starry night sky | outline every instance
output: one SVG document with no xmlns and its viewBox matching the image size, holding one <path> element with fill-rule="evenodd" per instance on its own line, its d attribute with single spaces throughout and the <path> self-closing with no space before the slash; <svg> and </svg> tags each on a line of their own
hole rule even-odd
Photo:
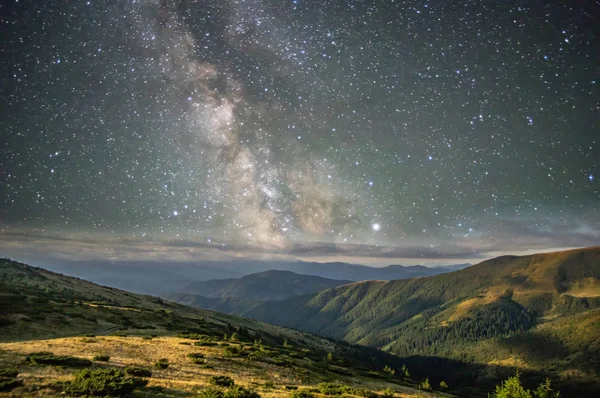
<svg viewBox="0 0 600 398">
<path fill-rule="evenodd" d="M 10 1 L 3 2 L 0 73 L 0 202 L 1 254 L 29 250 L 28 244 L 52 237 L 76 252 L 82 239 L 99 247 L 125 241 L 167 252 L 184 247 L 199 256 L 211 249 L 242 255 L 252 253 L 334 257 L 380 258 L 381 264 L 397 258 L 440 259 L 484 257 L 498 253 L 600 244 L 600 1 L 514 1 L 202 0 Z M 57 244 L 46 240 L 49 251 Z"/>
</svg>

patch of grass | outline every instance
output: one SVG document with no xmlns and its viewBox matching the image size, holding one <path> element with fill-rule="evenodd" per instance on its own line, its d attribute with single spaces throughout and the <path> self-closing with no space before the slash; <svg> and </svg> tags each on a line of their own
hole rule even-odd
<svg viewBox="0 0 600 398">
<path fill-rule="evenodd" d="M 211 384 L 222 387 L 229 387 L 234 386 L 235 382 L 234 381 L 231 377 L 227 376 L 219 375 L 215 375 L 217 376 L 212 376 L 209 381 Z"/>
<path fill-rule="evenodd" d="M 50 352 L 38 352 L 29 354 L 25 360 L 31 364 L 38 365 L 66 366 L 67 367 L 87 367 L 92 365 L 92 362 L 90 360 L 69 356 L 57 356 Z"/>
<path fill-rule="evenodd" d="M 152 377 L 152 372 L 149 370 L 143 368 L 131 366 L 127 366 L 124 371 L 126 375 L 134 377 L 139 377 L 148 378 Z"/>
<path fill-rule="evenodd" d="M 80 371 L 75 374 L 75 380 L 63 384 L 65 393 L 72 396 L 105 397 L 118 397 L 130 394 L 138 387 L 143 386 L 148 382 L 145 380 L 137 379 L 127 376 L 117 368 L 111 369 L 85 369 Z"/>
<path fill-rule="evenodd" d="M 95 361 L 108 362 L 110 360 L 110 356 L 108 355 L 97 355 L 93 357 L 94 362 Z"/>
<path fill-rule="evenodd" d="M 164 358 L 162 358 L 157 361 L 156 361 L 154 366 L 158 369 L 166 369 L 169 367 L 169 363 L 168 359 Z"/>
</svg>

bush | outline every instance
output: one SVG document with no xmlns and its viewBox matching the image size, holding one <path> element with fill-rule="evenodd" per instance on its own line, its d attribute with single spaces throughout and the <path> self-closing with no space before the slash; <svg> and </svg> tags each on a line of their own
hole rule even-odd
<svg viewBox="0 0 600 398">
<path fill-rule="evenodd" d="M 209 380 L 211 384 L 222 387 L 229 387 L 234 386 L 235 382 L 234 381 L 231 377 L 227 376 L 218 375 L 216 376 L 212 376 Z"/>
<path fill-rule="evenodd" d="M 317 391 L 325 395 L 354 395 L 363 397 L 368 398 L 376 398 L 377 394 L 370 390 L 362 388 L 358 388 L 345 385 L 338 382 L 326 382 L 322 383 L 319 383 Z"/>
<path fill-rule="evenodd" d="M 223 354 L 225 357 L 229 357 L 248 356 L 249 354 L 250 353 L 237 347 L 235 346 L 228 346 L 223 346 Z"/>
<path fill-rule="evenodd" d="M 419 385 L 420 389 L 427 391 L 429 391 L 433 388 L 431 386 L 428 378 L 427 378 Z"/>
<path fill-rule="evenodd" d="M 297 390 L 291 393 L 290 397 L 293 398 L 316 398 L 315 394 L 306 389 L 300 389 L 302 390 Z"/>
<path fill-rule="evenodd" d="M 169 367 L 169 363 L 168 359 L 164 358 L 160 358 L 155 364 L 155 367 L 159 369 L 166 369 Z"/>
<path fill-rule="evenodd" d="M 338 382 L 324 382 L 318 384 L 318 388 L 321 393 L 325 395 L 336 395 L 349 394 L 353 394 L 353 390 L 350 386 L 343 385 Z"/>
<path fill-rule="evenodd" d="M 218 343 L 211 341 L 198 341 L 193 344 L 196 346 L 217 346 L 218 344 Z M 187 343 L 188 345 L 190 344 L 188 343 Z M 180 344 L 182 344 L 181 342 Z"/>
<path fill-rule="evenodd" d="M 17 377 L 19 373 L 17 369 L 9 368 L 1 368 L 0 371 L 0 377 L 7 378 L 13 378 Z"/>
<path fill-rule="evenodd" d="M 202 390 L 198 393 L 197 398 L 223 398 L 223 392 L 219 389 L 212 387 L 207 387 Z"/>
<path fill-rule="evenodd" d="M 205 362 L 204 358 L 204 354 L 200 353 L 191 353 L 187 355 L 192 361 L 193 363 L 200 364 L 204 364 Z"/>
<path fill-rule="evenodd" d="M 110 356 L 106 355 L 97 355 L 93 357 L 94 362 L 95 361 L 108 362 L 110 360 Z"/>
<path fill-rule="evenodd" d="M 275 385 L 273 381 L 268 381 L 264 383 L 264 388 L 270 389 L 274 389 L 275 387 Z"/>
<path fill-rule="evenodd" d="M 259 394 L 252 390 L 247 389 L 243 387 L 237 386 L 232 386 L 226 390 L 224 394 L 224 398 L 260 398 Z"/>
<path fill-rule="evenodd" d="M 152 372 L 149 370 L 143 368 L 130 366 L 127 366 L 124 371 L 126 375 L 134 377 L 141 377 L 148 378 L 152 377 Z"/>
<path fill-rule="evenodd" d="M 349 387 L 349 390 L 346 392 L 349 394 L 355 395 L 366 398 L 377 398 L 378 396 L 376 393 L 370 390 L 362 388 L 355 388 Z"/>
<path fill-rule="evenodd" d="M 66 366 L 64 367 L 87 367 L 92 365 L 92 362 L 90 360 L 68 356 L 57 356 L 50 352 L 38 352 L 29 354 L 26 358 L 26 361 L 32 364 L 39 365 Z"/>
<path fill-rule="evenodd" d="M 384 398 L 391 398 L 395 396 L 396 391 L 391 388 L 387 388 L 381 392 L 381 396 Z"/>
<path fill-rule="evenodd" d="M 444 381 L 442 380 L 439 385 L 441 389 L 446 389 L 448 388 L 448 384 Z"/>
<path fill-rule="evenodd" d="M 117 397 L 132 393 L 138 387 L 146 384 L 146 380 L 137 379 L 126 376 L 118 369 L 115 368 L 111 369 L 85 369 L 80 371 L 75 374 L 75 381 L 64 383 L 64 390 L 68 395 L 77 396 L 102 397 Z"/>
</svg>

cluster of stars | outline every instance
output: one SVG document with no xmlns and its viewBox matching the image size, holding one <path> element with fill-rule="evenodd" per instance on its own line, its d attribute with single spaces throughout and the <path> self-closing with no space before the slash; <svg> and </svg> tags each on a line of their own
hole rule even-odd
<svg viewBox="0 0 600 398">
<path fill-rule="evenodd" d="M 506 224 L 525 223 L 535 214 L 535 231 L 546 231 L 581 218 L 593 222 L 600 209 L 600 189 L 596 179 L 600 156 L 600 102 L 597 81 L 598 52 L 593 5 L 576 7 L 556 0 L 539 5 L 466 1 L 427 3 L 420 1 L 387 2 L 337 1 L 202 0 L 186 1 L 55 4 L 14 4 L 5 8 L 1 94 L 0 219 L 5 226 L 49 229 L 78 229 L 118 234 L 159 233 L 231 241 L 249 241 L 274 248 L 301 241 L 338 242 L 395 246 L 408 239 L 492 239 Z"/>
</svg>

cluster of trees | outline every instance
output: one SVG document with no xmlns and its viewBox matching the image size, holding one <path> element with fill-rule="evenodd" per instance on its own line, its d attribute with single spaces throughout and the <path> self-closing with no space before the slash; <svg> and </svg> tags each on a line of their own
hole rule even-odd
<svg viewBox="0 0 600 398">
<path fill-rule="evenodd" d="M 510 300 L 502 300 L 501 302 L 484 305 L 468 316 L 446 326 L 432 326 L 431 317 L 424 316 L 418 319 L 403 324 L 397 332 L 403 337 L 397 340 L 392 347 L 391 351 L 396 355 L 403 356 L 418 354 L 425 355 L 434 355 L 447 354 L 460 345 L 499 336 L 507 337 L 528 329 L 533 325 L 533 317 L 525 308 Z"/>
</svg>

